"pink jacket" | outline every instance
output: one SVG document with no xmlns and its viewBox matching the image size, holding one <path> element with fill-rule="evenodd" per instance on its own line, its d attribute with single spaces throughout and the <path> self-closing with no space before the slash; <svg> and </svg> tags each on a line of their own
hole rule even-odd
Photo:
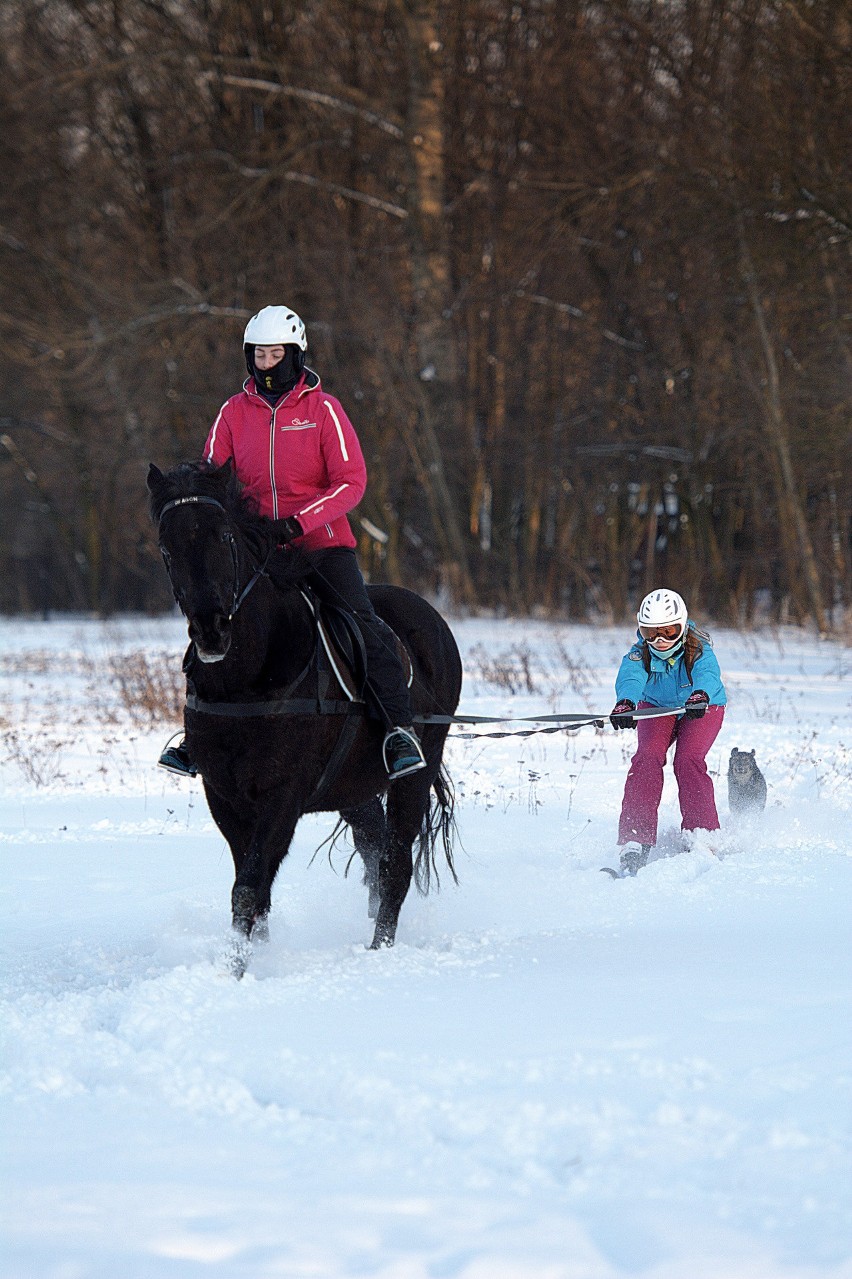
<svg viewBox="0 0 852 1279">
<path fill-rule="evenodd" d="M 307 368 L 295 387 L 273 406 L 256 392 L 253 378 L 247 379 L 242 391 L 225 402 L 211 428 L 204 451 L 205 459 L 220 466 L 231 457 L 239 479 L 258 504 L 261 513 L 274 519 L 296 516 L 306 534 L 295 543 L 309 550 L 336 546 L 353 547 L 357 544 L 345 515 L 360 502 L 366 487 L 366 469 L 357 434 L 338 400 L 322 391 L 319 376 Z"/>
</svg>

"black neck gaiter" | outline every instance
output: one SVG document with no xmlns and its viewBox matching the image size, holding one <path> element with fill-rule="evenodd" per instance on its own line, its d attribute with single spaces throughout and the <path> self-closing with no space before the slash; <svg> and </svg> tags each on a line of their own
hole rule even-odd
<svg viewBox="0 0 852 1279">
<path fill-rule="evenodd" d="M 292 343 L 285 346 L 285 353 L 282 359 L 270 369 L 260 370 L 255 365 L 253 348 L 248 358 L 247 362 L 259 393 L 271 403 L 275 403 L 282 396 L 294 388 L 300 377 L 304 367 L 304 352 Z"/>
</svg>

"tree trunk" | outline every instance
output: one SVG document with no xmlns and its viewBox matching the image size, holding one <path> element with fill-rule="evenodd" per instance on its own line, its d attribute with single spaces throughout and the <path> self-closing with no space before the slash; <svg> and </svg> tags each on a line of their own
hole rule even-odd
<svg viewBox="0 0 852 1279">
<path fill-rule="evenodd" d="M 468 603 L 475 598 L 460 517 L 446 477 L 444 444 L 457 441 L 462 424 L 455 405 L 457 362 L 450 312 L 452 291 L 445 205 L 444 74 L 439 7 L 435 0 L 396 0 L 394 7 L 405 44 L 407 59 L 407 97 L 405 131 L 409 177 L 406 202 L 412 297 L 413 349 L 422 453 L 427 463 L 427 482 L 431 491 L 430 502 L 436 515 L 436 535 L 449 564 L 450 578 L 459 596 Z"/>
<path fill-rule="evenodd" d="M 788 587 L 793 593 L 801 570 L 812 617 L 822 635 L 828 630 L 824 601 L 817 564 L 804 512 L 797 488 L 789 445 L 789 433 L 781 398 L 779 371 L 774 347 L 767 325 L 761 297 L 758 290 L 754 264 L 748 244 L 741 208 L 736 207 L 736 219 L 741 275 L 746 287 L 758 334 L 766 370 L 767 385 L 765 394 L 760 397 L 764 408 L 764 430 L 776 462 L 775 471 L 779 505 L 779 517 L 783 528 L 793 529 L 800 563 L 787 562 Z"/>
</svg>

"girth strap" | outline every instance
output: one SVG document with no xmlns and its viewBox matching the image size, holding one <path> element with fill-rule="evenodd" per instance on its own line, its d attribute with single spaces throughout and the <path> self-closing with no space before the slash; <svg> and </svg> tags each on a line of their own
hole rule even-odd
<svg viewBox="0 0 852 1279">
<path fill-rule="evenodd" d="M 348 756 L 359 725 L 358 720 L 355 716 L 358 708 L 365 710 L 363 703 L 348 703 L 350 717 L 344 719 L 338 739 L 327 762 L 319 781 L 308 802 L 306 811 L 317 811 L 325 796 L 332 787 Z"/>
<path fill-rule="evenodd" d="M 331 700 L 314 697 L 289 698 L 259 702 L 238 703 L 205 701 L 193 693 L 186 693 L 186 708 L 197 713 L 235 717 L 254 717 L 300 715 L 337 715 L 354 716 L 366 714 L 367 709 L 364 703 L 344 701 L 339 699 Z"/>
</svg>

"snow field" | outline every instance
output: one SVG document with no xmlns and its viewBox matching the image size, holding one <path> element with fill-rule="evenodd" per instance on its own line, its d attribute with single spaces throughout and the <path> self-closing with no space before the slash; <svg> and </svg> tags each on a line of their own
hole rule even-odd
<svg viewBox="0 0 852 1279">
<path fill-rule="evenodd" d="M 367 953 L 366 894 L 346 845 L 312 858 L 334 819 L 306 818 L 276 884 L 269 945 L 258 946 L 242 983 L 225 975 L 232 863 L 196 783 L 180 783 L 152 766 L 170 727 L 139 728 L 116 708 L 112 724 L 93 721 L 90 676 L 109 652 L 182 652 L 183 623 L 174 618 L 102 626 L 93 622 L 0 622 L 5 757 L 0 768 L 0 844 L 3 854 L 3 1050 L 4 1246 L 0 1275 L 13 1279 L 190 1276 L 338 1276 L 589 1279 L 624 1276 L 773 1279 L 851 1276 L 849 929 L 852 654 L 801 635 L 714 636 L 731 702 L 712 760 L 724 829 L 718 857 L 703 842 L 681 854 L 673 779 L 667 778 L 658 855 L 635 880 L 611 882 L 598 868 L 612 862 L 621 789 L 635 738 L 609 730 L 451 743 L 447 756 L 458 794 L 460 887 L 406 900 L 394 951 Z M 626 632 L 514 622 L 454 622 L 466 664 L 463 708 L 483 715 L 608 708 Z M 730 747 L 754 748 L 770 787 L 767 813 L 749 831 L 730 828 L 723 779 Z"/>
</svg>

